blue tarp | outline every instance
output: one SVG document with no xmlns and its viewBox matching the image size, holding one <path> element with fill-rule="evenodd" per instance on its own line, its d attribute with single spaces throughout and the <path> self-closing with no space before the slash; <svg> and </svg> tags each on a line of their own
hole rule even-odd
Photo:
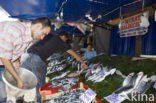
<svg viewBox="0 0 156 103">
<path fill-rule="evenodd" d="M 118 29 L 118 26 L 116 26 L 112 27 L 112 28 L 110 40 L 110 51 L 109 49 L 111 55 L 112 54 L 121 55 L 134 56 L 135 50 L 135 43 L 136 37 L 122 37 L 122 39 L 119 35 L 119 33 L 117 33 Z"/>
<path fill-rule="evenodd" d="M 156 55 L 156 21 L 155 23 L 154 19 L 150 19 L 150 26 L 147 34 L 143 36 L 142 37 L 142 54 L 147 55 Z"/>
<path fill-rule="evenodd" d="M 52 31 L 53 34 L 60 33 L 58 32 L 65 31 L 71 34 L 82 36 L 84 36 L 84 34 L 81 34 L 83 33 L 79 30 L 78 29 L 78 28 L 74 26 L 75 27 L 67 25 L 66 24 L 62 26 L 58 29 L 56 30 L 54 30 L 54 28 L 55 28 L 53 24 L 52 28 L 53 30 Z M 85 34 L 86 35 L 87 34 L 87 30 Z"/>
<path fill-rule="evenodd" d="M 46 16 L 50 18 L 51 20 L 55 21 L 58 16 L 60 17 L 62 21 L 67 22 L 76 22 L 74 21 L 83 22 L 91 22 L 100 23 L 117 18 L 118 17 L 125 14 L 130 13 L 142 8 L 143 1 L 146 1 L 143 3 L 145 3 L 144 7 L 146 7 L 156 3 L 156 0 L 0 0 L 0 6 L 6 10 L 11 16 L 11 17 L 24 19 L 31 20 L 38 17 Z M 118 27 L 113 27 L 111 35 L 110 46 L 110 53 L 113 54 L 122 54 L 132 56 L 134 56 L 135 42 L 135 37 L 121 38 L 120 38 L 118 33 L 117 35 Z M 150 20 L 151 23 L 148 34 L 142 37 L 142 53 L 145 54 L 156 54 L 156 39 L 155 41 L 156 35 L 156 26 L 155 22 Z M 61 30 L 69 31 L 74 32 L 81 32 L 77 30 L 77 28 L 63 26 L 65 27 L 61 27 Z M 86 15 L 90 15 L 91 19 L 87 17 L 86 16 Z"/>
<path fill-rule="evenodd" d="M 119 54 L 123 55 L 134 56 L 135 50 L 135 42 L 136 38 L 135 36 L 133 37 L 124 37 L 120 38 L 118 32 L 117 34 L 118 28 L 119 27 L 115 26 L 112 28 L 110 42 L 110 54 L 115 54 L 119 55 Z M 152 19 L 150 19 L 150 24 L 149 28 L 148 33 L 142 36 L 142 54 L 147 55 L 156 55 L 156 22 Z"/>
<path fill-rule="evenodd" d="M 128 13 L 133 12 L 137 10 L 142 8 L 142 6 L 143 0 L 0 0 L 0 6 L 2 6 L 11 16 L 12 17 L 24 19 L 33 19 L 37 17 L 46 16 L 47 16 L 53 20 L 55 20 L 58 15 L 62 10 L 63 14 L 63 18 L 62 19 L 66 22 L 78 21 L 82 22 L 86 21 L 91 22 L 93 22 L 84 16 L 87 14 L 91 15 L 92 19 L 96 20 L 96 23 L 100 23 L 108 20 L 116 18 L 120 16 L 120 6 L 121 8 L 121 13 L 122 15 Z M 155 3 L 156 3 L 156 0 L 144 0 L 145 2 L 145 7 L 149 6 Z M 101 20 L 100 18 L 96 19 L 99 15 L 101 15 Z M 133 3 L 129 5 L 128 6 L 129 3 Z"/>
</svg>

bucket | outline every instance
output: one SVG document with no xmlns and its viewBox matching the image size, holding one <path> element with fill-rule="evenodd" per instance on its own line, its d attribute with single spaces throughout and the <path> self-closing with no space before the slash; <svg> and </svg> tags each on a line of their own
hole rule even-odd
<svg viewBox="0 0 156 103">
<path fill-rule="evenodd" d="M 37 79 L 35 75 L 30 71 L 24 68 L 21 68 L 17 70 L 17 72 L 22 80 L 23 82 L 23 88 L 21 89 L 16 87 L 16 81 L 10 73 L 6 70 L 3 72 L 2 77 L 3 80 L 6 85 L 6 90 L 7 94 L 8 94 L 15 97 L 22 97 L 27 91 L 28 93 L 30 89 L 31 90 L 36 87 L 37 83 Z"/>
<path fill-rule="evenodd" d="M 1 80 L 0 82 L 0 99 L 4 99 L 6 98 L 5 85 Z M 0 101 L 1 101 L 2 100 L 0 100 Z"/>
</svg>

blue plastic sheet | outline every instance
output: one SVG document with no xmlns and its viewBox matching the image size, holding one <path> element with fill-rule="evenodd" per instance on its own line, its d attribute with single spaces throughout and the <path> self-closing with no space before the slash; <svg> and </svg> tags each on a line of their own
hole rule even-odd
<svg viewBox="0 0 156 103">
<path fill-rule="evenodd" d="M 118 32 L 118 26 L 114 26 L 112 29 L 111 33 L 110 42 L 110 51 L 109 49 L 111 55 L 112 54 L 121 55 L 134 56 L 135 50 L 135 43 L 136 37 L 122 37 L 122 38 L 118 35 L 120 34 L 116 32 Z"/>
<path fill-rule="evenodd" d="M 11 16 L 11 17 L 25 19 L 30 20 L 34 19 L 38 17 L 46 16 L 50 18 L 52 21 L 56 21 L 56 17 L 60 16 L 61 12 L 63 13 L 63 17 L 61 19 L 65 22 L 90 22 L 101 23 L 110 20 L 114 19 L 122 15 L 133 12 L 139 9 L 142 9 L 143 0 L 0 0 L 0 6 L 6 10 Z M 113 27 L 111 35 L 110 46 L 110 53 L 113 54 L 121 54 L 125 55 L 134 56 L 135 42 L 135 37 L 121 38 L 120 38 L 118 33 L 117 35 L 118 27 Z M 142 38 L 142 53 L 145 54 L 156 54 L 156 34 L 156 25 L 154 21 L 150 20 L 151 24 L 149 28 L 149 32 L 144 36 Z M 76 29 L 72 27 L 63 27 L 60 29 L 67 31 L 75 32 L 76 30 L 76 33 L 81 32 Z M 145 7 L 146 7 L 156 3 L 156 0 L 144 0 L 145 2 L 144 8 Z M 91 18 L 95 21 L 92 21 L 88 18 L 86 16 L 87 14 L 91 16 Z M 132 3 L 132 2 L 136 2 L 137 3 Z M 121 10 L 120 12 L 120 8 L 121 6 Z M 99 17 L 97 16 L 101 16 L 101 18 Z"/>
<path fill-rule="evenodd" d="M 156 23 L 153 18 L 151 19 L 150 20 L 150 24 L 148 32 L 146 35 L 142 36 L 142 54 L 147 55 L 156 55 Z"/>
<path fill-rule="evenodd" d="M 56 20 L 56 18 L 59 14 L 60 16 L 60 12 L 63 12 L 63 21 L 68 22 L 73 22 L 77 21 L 82 22 L 94 22 L 90 20 L 84 15 L 88 14 L 94 19 L 96 23 L 101 23 L 108 20 L 114 19 L 120 16 L 120 6 L 121 8 L 121 15 L 128 13 L 133 12 L 137 10 L 142 8 L 142 6 L 143 0 L 0 0 L 0 6 L 6 10 L 11 16 L 11 17 L 24 19 L 28 19 L 30 20 L 39 17 L 46 16 L 50 18 L 52 19 L 50 20 Z M 145 2 L 145 7 L 149 6 L 155 3 L 156 3 L 156 0 L 144 0 Z M 99 15 L 101 15 L 101 18 L 98 18 Z"/>
<path fill-rule="evenodd" d="M 55 15 L 52 13 L 56 13 L 57 10 L 61 3 L 60 0 L 0 0 L 0 6 L 2 6 L 2 8 L 6 10 L 11 16 L 12 17 L 17 18 L 26 19 L 30 20 L 35 18 L 44 16 L 51 17 L 51 15 Z"/>
<path fill-rule="evenodd" d="M 123 55 L 134 56 L 135 50 L 135 42 L 136 38 L 135 36 L 133 37 L 124 37 L 120 38 L 118 32 L 117 34 L 118 28 L 119 27 L 115 26 L 112 28 L 110 42 L 110 54 L 114 54 L 121 55 L 119 54 Z M 149 22 L 150 20 L 150 24 L 149 28 L 148 33 L 142 36 L 142 54 L 147 55 L 156 55 L 156 21 L 155 23 L 154 19 L 150 19 Z"/>
</svg>

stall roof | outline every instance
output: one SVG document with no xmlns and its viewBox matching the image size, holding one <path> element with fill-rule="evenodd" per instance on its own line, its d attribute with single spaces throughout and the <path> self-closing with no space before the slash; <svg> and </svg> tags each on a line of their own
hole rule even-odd
<svg viewBox="0 0 156 103">
<path fill-rule="evenodd" d="M 93 22 L 100 23 L 109 20 L 114 19 L 118 17 L 127 13 L 133 12 L 137 10 L 142 8 L 142 6 L 145 7 L 149 6 L 156 3 L 156 0 L 0 0 L 0 6 L 6 10 L 11 16 L 11 17 L 25 19 L 29 20 L 33 19 L 37 17 L 47 16 L 48 17 L 52 19 L 50 20 L 56 21 L 73 22 L 77 21 L 82 22 Z"/>
</svg>

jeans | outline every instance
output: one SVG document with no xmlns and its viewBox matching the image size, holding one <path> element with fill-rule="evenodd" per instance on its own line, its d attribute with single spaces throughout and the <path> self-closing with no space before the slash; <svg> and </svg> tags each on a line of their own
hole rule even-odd
<svg viewBox="0 0 156 103">
<path fill-rule="evenodd" d="M 4 67 L 0 67 L 0 103 L 6 103 L 6 99 L 7 97 L 5 88 L 5 84 L 2 79 L 2 74 L 5 69 Z"/>
<path fill-rule="evenodd" d="M 22 67 L 27 69 L 31 71 L 36 75 L 38 82 L 36 88 L 36 100 L 37 98 L 36 102 L 39 103 L 41 103 L 41 97 L 39 91 L 40 87 L 44 85 L 45 83 L 46 74 L 47 70 L 47 66 L 45 62 L 41 60 L 39 56 L 34 54 L 28 53 L 26 53 L 22 55 L 21 66 Z"/>
</svg>

